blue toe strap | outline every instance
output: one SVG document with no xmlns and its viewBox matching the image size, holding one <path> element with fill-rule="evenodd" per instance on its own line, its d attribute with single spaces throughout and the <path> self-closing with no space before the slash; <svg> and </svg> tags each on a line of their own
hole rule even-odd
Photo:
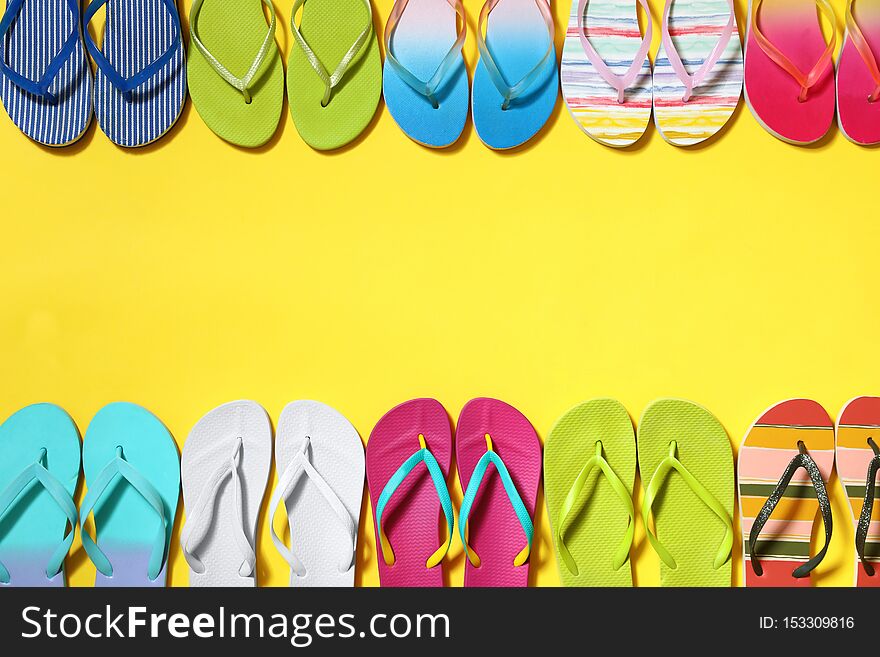
<svg viewBox="0 0 880 657">
<path fill-rule="evenodd" d="M 176 55 L 181 44 L 181 25 L 174 0 L 162 0 L 171 17 L 174 30 L 173 40 L 169 48 L 154 61 L 130 77 L 123 77 L 112 65 L 95 42 L 88 30 L 88 26 L 94 16 L 100 8 L 111 0 L 93 0 L 87 7 L 83 16 L 83 32 L 87 49 L 101 71 L 106 76 L 113 86 L 125 94 L 129 101 L 132 92 L 160 72 L 172 59 Z"/>
<path fill-rule="evenodd" d="M 31 94 L 44 99 L 55 106 L 58 102 L 58 98 L 55 94 L 49 93 L 49 89 L 63 67 L 75 50 L 79 37 L 79 6 L 76 0 L 68 0 L 67 4 L 75 19 L 73 30 L 67 37 L 58 53 L 52 58 L 42 76 L 37 81 L 25 77 L 11 68 L 5 61 L 5 47 L 0 56 L 0 72 L 18 87 Z M 0 20 L 0 44 L 5 44 L 8 31 L 19 16 L 24 0 L 13 0 L 8 4 L 5 12 Z"/>
</svg>

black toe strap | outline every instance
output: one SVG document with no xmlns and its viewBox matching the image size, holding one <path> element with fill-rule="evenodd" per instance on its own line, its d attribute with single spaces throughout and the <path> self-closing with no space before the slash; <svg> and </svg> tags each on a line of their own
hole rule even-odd
<svg viewBox="0 0 880 657">
<path fill-rule="evenodd" d="M 865 571 L 869 576 L 873 576 L 875 572 L 873 565 L 867 561 L 864 552 L 872 515 L 875 493 L 875 478 L 880 465 L 880 449 L 872 438 L 868 438 L 868 443 L 874 452 L 874 456 L 870 462 L 868 467 L 865 490 L 865 495 L 861 512 L 856 531 L 855 540 L 857 552 Z"/>
</svg>

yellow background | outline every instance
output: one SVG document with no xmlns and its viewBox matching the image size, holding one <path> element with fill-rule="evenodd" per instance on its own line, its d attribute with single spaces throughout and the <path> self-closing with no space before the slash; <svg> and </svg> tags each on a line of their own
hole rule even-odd
<svg viewBox="0 0 880 657">
<path fill-rule="evenodd" d="M 31 144 L 2 114 L 0 144 L 4 165 L 0 343 L 3 377 L 0 416 L 39 400 L 66 407 L 84 433 L 91 417 L 110 400 L 133 400 L 158 414 L 181 444 L 201 415 L 225 401 L 248 397 L 263 404 L 275 420 L 289 400 L 319 399 L 343 411 L 364 437 L 391 406 L 415 396 L 435 396 L 455 418 L 465 402 L 474 396 L 497 396 L 522 409 L 544 439 L 554 420 L 573 404 L 594 396 L 616 396 L 637 420 L 648 401 L 665 396 L 689 397 L 715 412 L 737 447 L 752 419 L 773 402 L 796 395 L 816 398 L 834 416 L 852 395 L 878 393 L 878 223 L 876 216 L 878 153 L 849 143 L 837 130 L 814 148 L 792 147 L 765 133 L 742 104 L 721 138 L 702 148 L 683 150 L 666 144 L 652 126 L 637 147 L 619 152 L 593 143 L 570 118 L 561 99 L 545 131 L 526 147 L 504 154 L 483 147 L 470 124 L 457 145 L 443 152 L 424 149 L 403 136 L 383 106 L 361 140 L 337 153 L 317 153 L 301 142 L 286 109 L 277 137 L 264 148 L 250 152 L 230 146 L 210 132 L 189 102 L 175 130 L 150 148 L 128 151 L 113 146 L 93 124 L 80 143 L 59 151 Z M 837 479 L 831 482 L 836 522 L 833 548 L 816 573 L 821 584 L 849 585 L 852 580 L 852 522 Z M 541 497 L 532 578 L 541 587 L 559 583 Z M 261 583 L 285 586 L 289 570 L 270 542 L 264 521 L 258 545 Z M 372 522 L 365 495 L 357 583 L 377 585 Z M 638 585 L 659 584 L 658 562 L 639 529 L 633 555 Z M 68 566 L 72 585 L 90 585 L 95 575 L 77 540 Z M 170 583 L 186 586 L 189 572 L 177 546 L 180 516 L 171 555 Z M 282 53 L 292 46 L 288 18 L 292 1 L 276 2 Z M 452 583 L 460 586 L 464 562 L 457 536 L 449 563 Z M 470 69 L 476 61 L 473 26 L 480 2 L 467 0 L 472 29 L 466 49 Z M 560 1 L 555 8 L 560 46 L 570 7 Z M 376 15 L 383 26 L 392 0 L 379 0 Z M 741 583 L 741 557 L 735 547 L 734 580 Z M 738 4 L 738 19 L 744 33 L 746 5 Z M 652 1 L 655 26 L 663 4 Z"/>
</svg>

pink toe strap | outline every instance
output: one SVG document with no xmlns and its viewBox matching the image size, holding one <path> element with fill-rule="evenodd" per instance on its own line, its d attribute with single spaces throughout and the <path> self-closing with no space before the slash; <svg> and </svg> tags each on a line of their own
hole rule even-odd
<svg viewBox="0 0 880 657">
<path fill-rule="evenodd" d="M 728 0 L 730 14 L 728 22 L 723 28 L 718 40 L 710 54 L 696 72 L 692 75 L 688 72 L 679 55 L 670 33 L 669 26 L 669 21 L 671 10 L 674 0 L 667 0 L 665 6 L 661 27 L 661 40 L 668 59 L 671 66 L 685 88 L 682 100 L 688 103 L 692 95 L 693 89 L 701 84 L 710 70 L 714 67 L 726 48 L 735 30 L 735 17 L 733 0 Z"/>
<path fill-rule="evenodd" d="M 618 92 L 617 102 L 623 104 L 626 89 L 630 87 L 640 72 L 651 44 L 652 36 L 652 23 L 650 11 L 646 0 L 637 0 L 638 4 L 642 7 L 647 17 L 647 28 L 641 44 L 629 68 L 622 76 L 615 74 L 591 44 L 587 35 L 584 22 L 588 0 L 579 0 L 578 7 L 578 32 L 583 49 L 589 60 L 602 78 L 613 88 Z"/>
<path fill-rule="evenodd" d="M 846 24 L 849 37 L 866 66 L 875 84 L 875 88 L 868 97 L 869 102 L 876 102 L 880 96 L 880 70 L 873 52 L 865 37 L 856 21 L 852 9 L 854 0 L 850 0 L 847 5 L 846 12 Z"/>
</svg>

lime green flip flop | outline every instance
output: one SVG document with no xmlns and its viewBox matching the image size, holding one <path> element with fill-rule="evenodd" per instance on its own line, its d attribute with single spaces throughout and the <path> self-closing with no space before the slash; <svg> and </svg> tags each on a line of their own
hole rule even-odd
<svg viewBox="0 0 880 657">
<path fill-rule="evenodd" d="M 348 144 L 364 131 L 374 116 L 382 90 L 382 68 L 378 44 L 372 21 L 372 6 L 368 0 L 295 0 L 291 16 L 291 28 L 295 43 L 288 62 L 288 94 L 291 114 L 297 129 L 304 141 L 317 150 L 331 150 Z M 296 23 L 296 14 L 302 6 L 301 25 Z"/>
<path fill-rule="evenodd" d="M 711 413 L 699 405 L 680 399 L 660 399 L 649 405 L 643 413 L 638 430 L 639 467 L 645 491 L 642 514 L 649 542 L 661 559 L 661 586 L 697 587 L 729 587 L 731 583 L 731 550 L 733 543 L 734 468 L 731 445 L 724 428 Z M 654 524 L 653 530 L 648 519 L 653 512 Z"/>
<path fill-rule="evenodd" d="M 548 437 L 544 457 L 544 486 L 560 578 L 564 586 L 633 586 L 629 553 L 633 538 L 635 518 L 632 496 L 636 467 L 636 448 L 633 424 L 625 408 L 617 400 L 600 398 L 582 403 L 566 412 L 555 424 Z"/>
<path fill-rule="evenodd" d="M 276 132 L 282 113 L 284 90 L 284 69 L 275 40 L 276 19 L 271 0 L 194 0 L 190 14 L 190 28 L 191 46 L 188 59 L 188 83 L 194 106 L 207 126 L 220 137 L 233 144 L 253 148 L 265 144 Z M 269 9 L 270 22 L 267 27 L 262 5 Z"/>
</svg>

